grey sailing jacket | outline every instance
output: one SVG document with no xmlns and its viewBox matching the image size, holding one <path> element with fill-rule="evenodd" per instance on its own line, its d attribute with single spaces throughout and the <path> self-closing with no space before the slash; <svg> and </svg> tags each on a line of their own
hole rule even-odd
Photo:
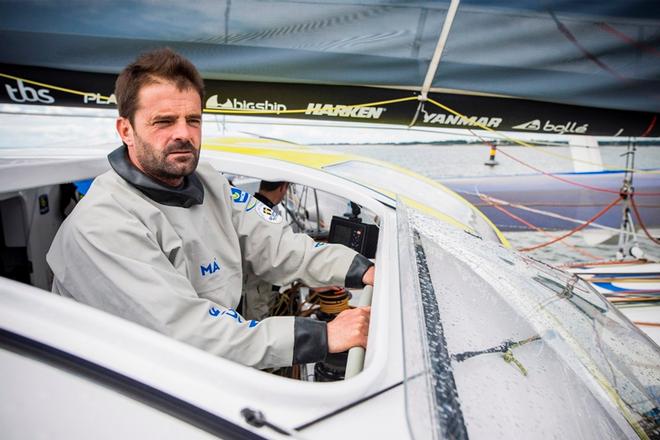
<svg viewBox="0 0 660 440">
<path fill-rule="evenodd" d="M 174 190 L 161 185 L 129 164 L 124 147 L 108 155 L 113 169 L 96 178 L 90 190 L 60 228 L 46 257 L 54 275 L 53 292 L 123 317 L 212 353 L 244 364 L 262 368 L 318 361 L 325 357 L 328 348 L 325 323 L 305 318 L 275 317 L 260 321 L 246 320 L 235 311 L 241 296 L 243 263 L 255 275 L 269 283 L 281 285 L 300 280 L 311 286 L 342 285 L 359 288 L 363 274 L 372 263 L 345 246 L 317 243 L 304 234 L 295 234 L 285 226 L 281 217 L 247 193 L 230 186 L 226 179 L 209 165 L 202 162 L 194 174 L 187 177 L 182 188 Z"/>
</svg>

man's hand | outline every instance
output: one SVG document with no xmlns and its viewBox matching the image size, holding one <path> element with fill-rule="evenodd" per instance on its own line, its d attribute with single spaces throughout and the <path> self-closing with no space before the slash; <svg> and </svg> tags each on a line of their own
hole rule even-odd
<svg viewBox="0 0 660 440">
<path fill-rule="evenodd" d="M 373 286 L 375 273 L 375 266 L 370 266 L 364 274 L 362 280 L 363 284 L 365 285 L 369 285 Z"/>
<path fill-rule="evenodd" d="M 361 308 L 350 309 L 343 311 L 335 318 L 327 324 L 327 331 L 328 349 L 329 353 L 336 353 L 345 351 L 350 348 L 360 346 L 366 348 L 368 334 L 370 315 L 370 307 L 359 307 Z"/>
</svg>

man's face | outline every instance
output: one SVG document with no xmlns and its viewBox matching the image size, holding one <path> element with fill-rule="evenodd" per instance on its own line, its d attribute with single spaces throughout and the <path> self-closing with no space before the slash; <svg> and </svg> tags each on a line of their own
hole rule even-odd
<svg viewBox="0 0 660 440">
<path fill-rule="evenodd" d="M 183 181 L 183 177 L 193 173 L 198 164 L 201 141 L 201 98 L 193 88 L 180 90 L 171 82 L 164 81 L 141 87 L 138 97 L 138 106 L 134 116 L 134 124 L 124 117 L 117 120 L 117 130 L 128 147 L 129 158 L 134 165 L 148 175 L 170 186 L 179 186 Z"/>
</svg>

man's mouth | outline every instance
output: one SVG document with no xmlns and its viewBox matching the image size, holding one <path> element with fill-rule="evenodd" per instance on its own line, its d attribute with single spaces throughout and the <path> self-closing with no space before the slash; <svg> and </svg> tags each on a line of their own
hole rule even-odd
<svg viewBox="0 0 660 440">
<path fill-rule="evenodd" d="M 175 155 L 194 154 L 195 150 L 194 146 L 188 142 L 177 142 L 170 146 L 176 147 L 180 147 L 177 149 L 175 148 L 167 152 L 167 155 Z"/>
</svg>

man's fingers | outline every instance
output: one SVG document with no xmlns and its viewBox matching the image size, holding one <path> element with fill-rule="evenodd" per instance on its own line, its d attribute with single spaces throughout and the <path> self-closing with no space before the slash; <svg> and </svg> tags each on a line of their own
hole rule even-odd
<svg viewBox="0 0 660 440">
<path fill-rule="evenodd" d="M 367 343 L 370 315 L 370 307 L 363 307 L 359 308 L 351 309 L 342 312 L 332 321 L 328 323 L 328 350 L 332 353 L 341 352 L 353 347 L 360 346 L 366 348 Z"/>
<path fill-rule="evenodd" d="M 375 275 L 375 266 L 370 266 L 367 270 L 363 275 L 362 281 L 364 285 L 372 285 L 373 287 Z"/>
</svg>

